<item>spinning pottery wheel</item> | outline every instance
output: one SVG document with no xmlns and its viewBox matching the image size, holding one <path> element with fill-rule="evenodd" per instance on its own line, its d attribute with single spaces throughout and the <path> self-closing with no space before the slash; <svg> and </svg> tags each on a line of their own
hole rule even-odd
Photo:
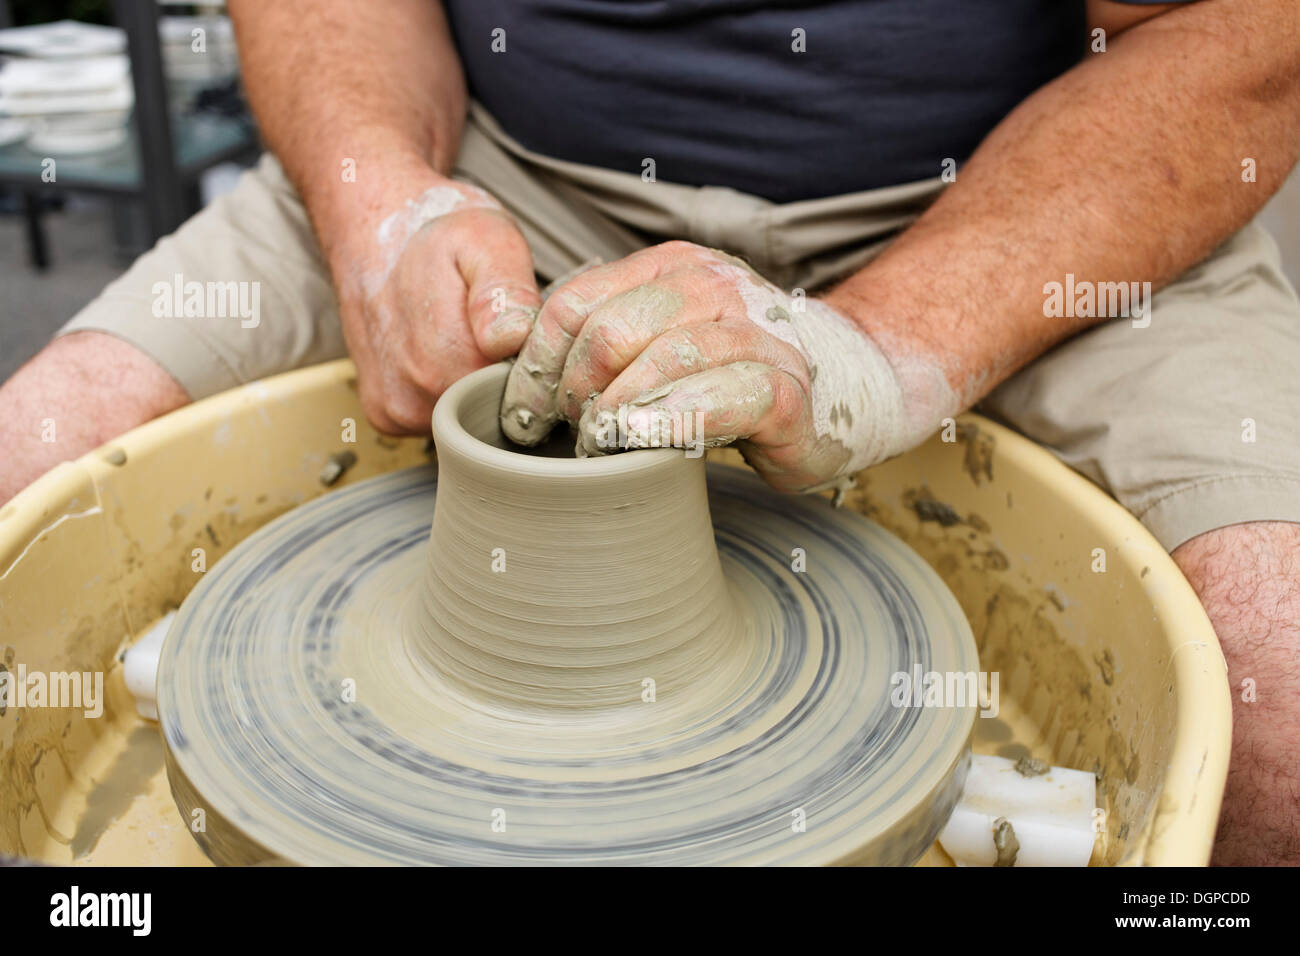
<svg viewBox="0 0 1300 956">
<path fill-rule="evenodd" d="M 433 420 L 440 470 L 414 469 L 366 481 L 298 508 L 254 534 L 211 570 L 186 600 L 172 625 L 159 668 L 158 702 L 174 795 L 187 821 L 203 810 L 200 842 L 217 862 L 283 861 L 307 864 L 747 864 L 912 863 L 929 847 L 960 793 L 976 705 L 912 707 L 890 702 L 895 673 L 972 674 L 979 669 L 970 629 L 953 596 L 917 555 L 873 524 L 817 498 L 779 495 L 739 469 L 709 468 L 666 448 L 581 460 L 508 451 L 495 422 L 507 369 L 497 365 L 461 380 L 440 401 Z"/>
</svg>

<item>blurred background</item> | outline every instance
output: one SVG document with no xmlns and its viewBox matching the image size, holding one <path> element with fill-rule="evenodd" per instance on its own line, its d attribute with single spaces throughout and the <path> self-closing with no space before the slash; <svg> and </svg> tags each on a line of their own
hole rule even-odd
<svg viewBox="0 0 1300 956">
<path fill-rule="evenodd" d="M 240 91 L 237 53 L 224 2 L 182 3 L 165 0 L 0 0 L 0 381 L 44 346 L 51 334 L 160 237 L 228 189 L 259 153 L 257 134 Z"/>
<path fill-rule="evenodd" d="M 178 3 L 167 0 L 0 0 L 0 382 L 40 349 L 50 336 L 138 255 L 212 199 L 231 188 L 241 169 L 256 160 L 257 134 L 240 91 L 237 55 L 224 3 Z M 1292 282 L 1300 285 L 1300 176 L 1294 175 L 1261 216 L 1278 241 Z"/>
</svg>

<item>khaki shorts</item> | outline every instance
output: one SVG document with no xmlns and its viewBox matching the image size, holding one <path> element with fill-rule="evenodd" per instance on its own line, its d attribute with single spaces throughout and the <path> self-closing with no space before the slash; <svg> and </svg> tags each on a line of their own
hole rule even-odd
<svg viewBox="0 0 1300 956">
<path fill-rule="evenodd" d="M 1169 549 L 1200 533 L 1230 524 L 1263 520 L 1300 521 L 1300 303 L 1281 271 L 1277 248 L 1266 232 L 1252 223 L 1155 298 L 1148 328 L 1123 318 L 1098 325 L 1056 348 L 1000 386 L 979 408 L 1045 446 L 1118 499 Z M 275 159 L 267 155 L 237 186 L 143 256 L 60 331 L 97 330 L 119 336 L 153 357 L 196 399 L 262 377 L 346 355 L 334 294 L 303 207 Z M 932 202 L 942 187 L 938 180 L 782 205 L 722 187 L 687 187 L 538 156 L 510 140 L 484 111 L 472 109 L 455 175 L 491 191 L 513 213 L 531 246 L 538 275 L 548 281 L 597 256 L 609 262 L 662 239 L 682 238 L 741 255 L 777 285 L 815 290 L 863 265 Z M 186 281 L 260 283 L 260 321 L 254 329 L 231 319 L 155 317 L 156 283 L 174 283 L 179 275 Z"/>
</svg>

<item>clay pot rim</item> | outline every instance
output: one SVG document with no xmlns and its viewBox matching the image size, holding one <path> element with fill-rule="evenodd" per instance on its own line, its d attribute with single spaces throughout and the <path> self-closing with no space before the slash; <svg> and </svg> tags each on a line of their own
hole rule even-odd
<svg viewBox="0 0 1300 956">
<path fill-rule="evenodd" d="M 468 402 L 491 401 L 493 416 L 498 413 L 511 363 L 501 362 L 470 373 L 455 383 L 437 400 L 432 417 L 432 431 L 438 455 L 450 453 L 483 465 L 533 477 L 569 479 L 573 478 L 618 477 L 640 474 L 674 464 L 679 464 L 686 454 L 681 448 L 641 449 L 612 455 L 584 458 L 553 458 L 513 451 L 495 446 L 470 432 L 463 422 Z"/>
</svg>

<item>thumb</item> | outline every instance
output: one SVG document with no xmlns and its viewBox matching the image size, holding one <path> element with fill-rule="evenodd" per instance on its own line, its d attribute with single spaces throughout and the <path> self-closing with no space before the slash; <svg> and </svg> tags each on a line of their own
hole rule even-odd
<svg viewBox="0 0 1300 956">
<path fill-rule="evenodd" d="M 467 318 L 475 342 L 484 357 L 491 360 L 506 358 L 517 353 L 531 330 L 541 303 L 541 298 L 534 275 L 531 253 L 523 236 L 514 223 L 493 215 L 493 227 L 477 232 L 474 241 L 457 256 L 461 273 L 467 288 Z"/>
</svg>

